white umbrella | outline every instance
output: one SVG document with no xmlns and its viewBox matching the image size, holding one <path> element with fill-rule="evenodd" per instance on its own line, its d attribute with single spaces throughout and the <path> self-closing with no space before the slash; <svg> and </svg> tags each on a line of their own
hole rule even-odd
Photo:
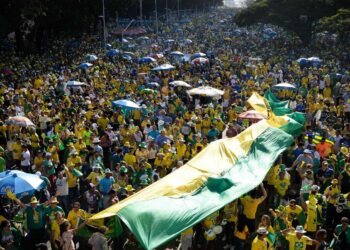
<svg viewBox="0 0 350 250">
<path fill-rule="evenodd" d="M 199 95 L 211 97 L 218 97 L 223 95 L 224 93 L 224 91 L 208 86 L 200 86 L 202 87 L 195 88 L 188 91 L 187 90 L 188 95 L 192 96 L 193 95 Z"/>
<path fill-rule="evenodd" d="M 66 82 L 66 87 L 75 87 L 86 86 L 87 84 L 82 82 L 76 81 L 70 81 Z"/>
<path fill-rule="evenodd" d="M 191 64 L 198 64 L 196 65 L 200 64 L 204 64 L 209 62 L 209 59 L 201 57 L 197 58 L 196 58 L 191 61 Z"/>
<path fill-rule="evenodd" d="M 178 51 L 174 51 L 170 53 L 170 55 L 175 56 L 184 56 L 184 54 L 182 52 Z"/>
<path fill-rule="evenodd" d="M 175 68 L 175 67 L 169 64 L 163 64 L 161 65 L 156 67 L 151 70 L 154 71 L 161 71 L 174 70 Z"/>
<path fill-rule="evenodd" d="M 136 103 L 130 100 L 122 99 L 120 100 L 114 101 L 112 102 L 112 106 L 116 106 L 125 108 L 134 109 L 141 109 L 141 107 Z"/>
<path fill-rule="evenodd" d="M 29 118 L 22 116 L 12 116 L 14 117 L 10 117 L 6 120 L 6 124 L 10 124 L 17 125 L 23 127 L 35 127 L 35 125 Z"/>
<path fill-rule="evenodd" d="M 86 60 L 90 61 L 91 62 L 95 61 L 99 58 L 95 55 L 91 54 L 86 56 Z"/>
<path fill-rule="evenodd" d="M 289 83 L 283 82 L 285 83 L 280 83 L 273 86 L 274 87 L 278 88 L 291 89 L 295 89 L 297 88 L 293 85 Z"/>
<path fill-rule="evenodd" d="M 168 84 L 178 87 L 183 87 L 189 88 L 193 87 L 189 84 L 183 81 L 179 80 L 171 82 Z"/>
</svg>

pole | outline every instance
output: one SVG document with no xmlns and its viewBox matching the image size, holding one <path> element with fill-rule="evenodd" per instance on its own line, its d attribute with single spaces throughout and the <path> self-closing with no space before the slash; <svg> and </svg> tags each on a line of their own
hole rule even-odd
<svg viewBox="0 0 350 250">
<path fill-rule="evenodd" d="M 104 0 L 102 0 L 102 5 L 103 11 L 102 9 L 103 23 L 103 32 L 104 44 L 104 48 L 106 45 L 106 32 L 105 17 L 105 4 Z"/>
<path fill-rule="evenodd" d="M 180 19 L 179 8 L 179 0 L 177 0 L 177 13 L 178 19 Z"/>
<path fill-rule="evenodd" d="M 140 17 L 141 27 L 143 24 L 143 5 L 142 1 L 144 0 L 139 0 L 140 8 Z"/>
<path fill-rule="evenodd" d="M 166 0 L 166 22 L 168 25 L 168 0 Z"/>
<path fill-rule="evenodd" d="M 156 25 L 156 33 L 158 37 L 158 19 L 157 4 L 157 0 L 155 0 L 155 11 Z"/>
<path fill-rule="evenodd" d="M 135 20 L 133 19 L 132 19 L 127 26 L 122 32 L 121 34 L 122 36 L 122 43 L 123 41 L 123 35 L 124 33 Z"/>
</svg>

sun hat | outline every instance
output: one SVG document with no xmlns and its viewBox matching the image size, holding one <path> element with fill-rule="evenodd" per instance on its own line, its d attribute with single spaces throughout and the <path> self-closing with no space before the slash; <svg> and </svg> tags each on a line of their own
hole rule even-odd
<svg viewBox="0 0 350 250">
<path fill-rule="evenodd" d="M 130 184 L 126 186 L 125 189 L 125 190 L 129 192 L 134 191 L 135 191 L 135 190 L 132 185 L 131 186 Z"/>
<path fill-rule="evenodd" d="M 105 174 L 112 174 L 111 170 L 108 168 L 105 169 Z"/>
<path fill-rule="evenodd" d="M 344 146 L 340 148 L 342 149 L 340 150 L 342 154 L 347 155 L 349 152 L 348 148 Z"/>
<path fill-rule="evenodd" d="M 223 229 L 222 226 L 218 225 L 219 226 L 214 226 L 213 228 L 213 232 L 217 235 L 221 233 L 222 233 Z"/>
<path fill-rule="evenodd" d="M 123 166 L 122 165 L 119 169 L 119 172 L 122 173 L 127 173 L 128 171 L 127 167 Z"/>
<path fill-rule="evenodd" d="M 306 149 L 302 152 L 306 154 L 311 154 L 312 152 L 308 149 Z"/>
<path fill-rule="evenodd" d="M 38 202 L 37 198 L 34 196 L 33 196 L 30 201 L 31 204 L 37 204 Z"/>
<path fill-rule="evenodd" d="M 298 225 L 295 230 L 296 233 L 301 233 L 302 234 L 306 233 L 306 232 L 303 227 L 302 225 Z"/>
<path fill-rule="evenodd" d="M 312 185 L 311 187 L 311 191 L 319 191 L 320 187 L 317 185 Z"/>
<path fill-rule="evenodd" d="M 93 140 L 93 144 L 95 144 L 100 143 L 100 139 L 98 138 L 94 138 Z"/>
<path fill-rule="evenodd" d="M 331 184 L 338 184 L 338 179 L 333 179 L 331 182 Z"/>
<path fill-rule="evenodd" d="M 142 179 L 140 182 L 141 187 L 142 186 L 146 186 L 149 185 L 148 180 L 149 179 Z"/>
<path fill-rule="evenodd" d="M 50 204 L 57 204 L 60 202 L 56 199 L 58 198 L 54 196 L 50 201 Z"/>
<path fill-rule="evenodd" d="M 266 228 L 267 227 L 259 227 L 257 230 L 257 234 L 261 235 L 269 233 L 268 232 Z"/>
</svg>

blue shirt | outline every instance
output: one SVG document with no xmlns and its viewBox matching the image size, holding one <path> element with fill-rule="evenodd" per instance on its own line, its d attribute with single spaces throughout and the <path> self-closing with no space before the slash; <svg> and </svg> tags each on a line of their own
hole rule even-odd
<svg viewBox="0 0 350 250">
<path fill-rule="evenodd" d="M 112 185 L 115 181 L 113 177 L 108 177 L 110 178 L 105 177 L 101 179 L 99 183 L 100 190 L 102 194 L 108 194 L 112 187 Z"/>
</svg>

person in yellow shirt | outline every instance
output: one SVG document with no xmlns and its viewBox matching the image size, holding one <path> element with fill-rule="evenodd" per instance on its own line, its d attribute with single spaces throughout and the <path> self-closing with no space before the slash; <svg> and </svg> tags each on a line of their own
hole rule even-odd
<svg viewBox="0 0 350 250">
<path fill-rule="evenodd" d="M 78 156 L 78 152 L 75 150 L 74 150 L 69 154 L 72 154 L 68 157 L 67 162 L 68 165 L 74 165 L 75 168 L 80 170 L 82 165 L 82 160 L 80 156 Z"/>
<path fill-rule="evenodd" d="M 298 220 L 298 219 L 300 215 L 303 211 L 303 208 L 301 206 L 297 205 L 296 200 L 292 199 L 290 200 L 290 204 L 285 207 L 285 214 L 286 212 L 288 222 L 290 226 L 292 225 L 293 221 Z"/>
<path fill-rule="evenodd" d="M 34 163 L 33 161 L 35 168 L 35 170 L 38 171 L 43 172 L 43 163 L 45 159 L 43 153 L 43 151 L 39 149 L 37 152 L 36 156 L 35 154 Z"/>
<path fill-rule="evenodd" d="M 335 204 L 337 199 L 341 192 L 340 187 L 338 181 L 338 179 L 334 179 L 331 181 L 331 185 L 326 188 L 324 192 L 324 194 L 326 197 L 327 202 L 326 215 L 326 224 L 327 226 L 332 227 L 334 223 L 334 215 L 336 212 Z"/>
<path fill-rule="evenodd" d="M 264 227 L 259 227 L 257 231 L 257 235 L 254 239 L 252 243 L 251 250 L 264 250 L 273 249 L 272 245 L 270 245 L 267 239 L 268 232 L 266 228 Z"/>
<path fill-rule="evenodd" d="M 59 164 L 59 160 L 58 147 L 58 143 L 55 144 L 53 140 L 51 138 L 48 142 L 47 152 L 48 152 L 52 154 L 52 162 L 55 164 Z"/>
<path fill-rule="evenodd" d="M 257 209 L 259 205 L 260 204 L 266 199 L 267 195 L 267 193 L 262 183 L 260 185 L 263 194 L 261 197 L 257 198 L 253 198 L 251 194 L 253 193 L 251 192 L 243 197 L 240 198 L 241 203 L 243 207 L 243 215 L 238 219 L 243 221 L 241 222 L 244 223 L 248 228 L 250 233 L 256 232 L 255 231 L 255 222 Z"/>
<path fill-rule="evenodd" d="M 275 179 L 274 183 L 274 187 L 277 193 L 277 196 L 275 196 L 275 200 L 274 205 L 276 207 L 280 204 L 281 198 L 282 200 L 285 196 L 290 184 L 290 174 L 285 170 L 286 168 L 284 164 L 281 164 L 279 170 L 278 174 Z"/>
<path fill-rule="evenodd" d="M 59 249 L 60 243 L 59 238 L 60 240 L 60 225 L 66 220 L 63 215 L 60 211 L 57 211 L 55 214 L 55 219 L 50 223 L 51 225 L 51 230 L 50 239 L 53 249 Z"/>
<path fill-rule="evenodd" d="M 102 172 L 102 167 L 98 165 L 96 165 L 92 167 L 92 171 L 93 170 L 85 179 L 91 183 L 92 183 L 96 186 L 100 185 L 99 184 L 99 182 L 104 176 L 104 174 Z"/>
<path fill-rule="evenodd" d="M 15 140 L 12 144 L 10 150 L 12 152 L 12 156 L 18 169 L 20 169 L 21 156 L 22 150 L 22 146 L 19 137 L 15 139 Z"/>
<path fill-rule="evenodd" d="M 317 200 L 314 195 L 309 199 L 309 200 L 304 203 L 306 203 L 307 211 L 306 223 L 305 227 L 309 235 L 313 235 L 316 233 L 317 229 Z"/>
<path fill-rule="evenodd" d="M 78 224 L 78 219 L 86 219 L 86 212 L 82 209 L 80 209 L 80 203 L 76 201 L 77 202 L 74 202 L 72 210 L 70 210 L 68 214 L 67 219 L 70 223 L 72 228 L 77 228 Z"/>
<path fill-rule="evenodd" d="M 133 167 L 135 166 L 137 161 L 136 157 L 133 153 L 134 149 L 132 149 L 130 143 L 128 142 L 127 141 L 124 145 L 124 147 L 129 151 L 125 153 L 124 156 L 123 160 L 126 162 L 127 166 L 133 166 Z"/>
<path fill-rule="evenodd" d="M 180 138 L 176 144 L 176 149 L 177 155 L 176 153 L 177 159 L 178 160 L 182 160 L 184 159 L 187 148 L 186 143 L 185 145 L 185 140 L 182 138 Z"/>
<path fill-rule="evenodd" d="M 316 250 L 319 244 L 318 241 L 312 239 L 304 235 L 306 232 L 303 227 L 304 226 L 298 225 L 295 229 L 293 228 L 288 228 L 282 231 L 282 233 L 286 240 L 288 240 L 289 244 L 289 250 L 306 250 L 307 246 L 310 245 L 316 245 Z"/>
<path fill-rule="evenodd" d="M 71 202 L 78 197 L 78 177 L 74 170 L 74 164 L 71 163 L 67 165 L 69 167 L 64 170 L 66 170 L 66 174 L 68 181 L 69 194 L 69 198 L 70 202 Z"/>
<path fill-rule="evenodd" d="M 98 117 L 97 123 L 99 127 L 103 130 L 106 130 L 107 126 L 108 125 L 110 121 L 109 118 L 108 118 L 105 115 L 101 116 L 99 119 Z"/>
<path fill-rule="evenodd" d="M 235 227 L 237 223 L 238 219 L 238 212 L 239 214 L 238 205 L 238 200 L 236 200 L 226 205 L 223 210 L 223 221 L 222 225 L 224 225 L 224 233 L 226 237 L 227 243 L 233 245 L 233 237 L 232 237 L 234 233 Z"/>
</svg>

